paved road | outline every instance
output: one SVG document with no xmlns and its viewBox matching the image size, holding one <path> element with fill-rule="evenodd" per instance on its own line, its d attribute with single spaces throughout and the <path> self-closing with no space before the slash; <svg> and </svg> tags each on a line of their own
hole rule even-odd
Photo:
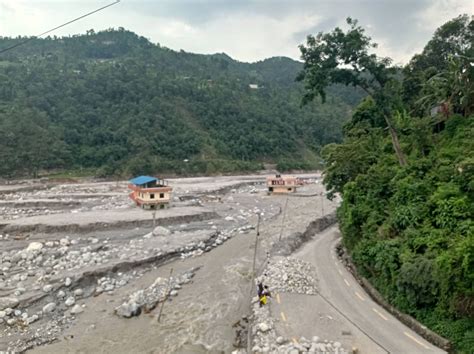
<svg viewBox="0 0 474 354">
<path fill-rule="evenodd" d="M 310 338 L 314 335 L 318 335 L 322 338 L 341 342 L 346 349 L 357 348 L 360 353 L 445 353 L 431 344 L 400 322 L 371 299 L 347 270 L 343 266 L 335 256 L 334 247 L 340 236 L 337 227 L 333 227 L 317 235 L 317 237 L 292 256 L 312 263 L 316 268 L 319 281 L 318 287 L 323 298 L 319 295 L 283 294 L 278 294 L 272 302 L 271 310 L 275 318 L 280 318 L 278 330 L 289 338 L 296 338 L 303 336 Z"/>
</svg>

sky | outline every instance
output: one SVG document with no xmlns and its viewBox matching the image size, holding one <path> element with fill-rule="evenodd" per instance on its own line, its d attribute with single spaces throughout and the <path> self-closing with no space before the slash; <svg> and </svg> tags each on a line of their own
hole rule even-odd
<svg viewBox="0 0 474 354">
<path fill-rule="evenodd" d="M 252 62 L 275 56 L 285 56 L 299 60 L 298 45 L 304 43 L 307 35 L 330 30 L 337 26 L 344 27 L 347 16 L 355 17 L 377 44 L 376 54 L 391 57 L 396 64 L 406 64 L 415 53 L 419 53 L 438 27 L 447 21 L 463 13 L 472 15 L 474 11 L 474 0 L 122 0 L 115 5 L 51 33 L 59 36 L 84 33 L 91 28 L 97 31 L 109 28 L 123 27 L 147 38 L 151 41 L 172 49 L 198 53 L 226 53 L 239 61 Z M 116 0 L 0 0 L 0 36 L 36 35 L 84 14 L 111 3 Z"/>
</svg>

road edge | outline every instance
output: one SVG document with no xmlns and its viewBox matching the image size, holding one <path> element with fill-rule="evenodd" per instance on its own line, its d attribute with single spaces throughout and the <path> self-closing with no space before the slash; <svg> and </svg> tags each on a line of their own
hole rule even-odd
<svg viewBox="0 0 474 354">
<path fill-rule="evenodd" d="M 419 322 L 411 316 L 400 311 L 389 303 L 367 279 L 359 274 L 356 267 L 345 248 L 339 240 L 336 246 L 336 252 L 343 264 L 351 273 L 357 281 L 377 304 L 381 306 L 400 321 L 418 334 L 432 344 L 450 353 L 454 352 L 450 341 L 431 330 Z"/>
</svg>

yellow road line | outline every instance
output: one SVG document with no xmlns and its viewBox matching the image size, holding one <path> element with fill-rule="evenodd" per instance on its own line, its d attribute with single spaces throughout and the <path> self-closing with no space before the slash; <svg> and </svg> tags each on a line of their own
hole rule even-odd
<svg viewBox="0 0 474 354">
<path fill-rule="evenodd" d="M 350 283 L 344 278 L 344 281 L 348 287 L 350 287 Z"/>
<path fill-rule="evenodd" d="M 361 296 L 358 292 L 355 292 L 355 294 L 361 301 L 365 301 L 365 298 Z"/>
<path fill-rule="evenodd" d="M 382 318 L 387 321 L 388 321 L 388 318 L 386 317 L 376 309 L 374 308 L 373 307 L 373 311 L 376 313 Z"/>
<path fill-rule="evenodd" d="M 280 314 L 283 321 L 286 322 L 287 320 L 285 315 L 282 311 Z"/>
<path fill-rule="evenodd" d="M 414 337 L 408 333 L 406 332 L 404 332 L 405 335 L 417 343 L 422 346 L 426 349 L 429 349 L 429 347 L 425 345 L 425 344 Z"/>
<path fill-rule="evenodd" d="M 279 293 L 277 293 L 276 296 L 277 303 L 280 304 L 281 303 Z"/>
</svg>

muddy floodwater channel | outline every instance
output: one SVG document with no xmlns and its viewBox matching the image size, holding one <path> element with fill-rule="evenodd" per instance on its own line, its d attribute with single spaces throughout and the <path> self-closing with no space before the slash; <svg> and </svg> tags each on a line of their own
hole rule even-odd
<svg viewBox="0 0 474 354">
<path fill-rule="evenodd" d="M 307 175 L 309 183 L 290 196 L 268 196 L 263 175 L 249 176 L 186 178 L 170 180 L 174 193 L 170 208 L 158 211 L 154 228 L 151 212 L 136 208 L 128 197 L 126 182 L 37 183 L 33 182 L 3 186 L 0 195 L 0 351 L 27 351 L 51 353 L 80 352 L 141 352 L 166 353 L 233 352 L 241 344 L 236 338 L 236 326 L 245 326 L 245 318 L 249 312 L 253 257 L 256 236 L 257 214 L 261 214 L 260 235 L 257 250 L 257 270 L 263 269 L 279 238 L 285 238 L 310 230 L 315 219 L 334 211 L 335 204 L 321 197 L 320 175 Z"/>
</svg>

